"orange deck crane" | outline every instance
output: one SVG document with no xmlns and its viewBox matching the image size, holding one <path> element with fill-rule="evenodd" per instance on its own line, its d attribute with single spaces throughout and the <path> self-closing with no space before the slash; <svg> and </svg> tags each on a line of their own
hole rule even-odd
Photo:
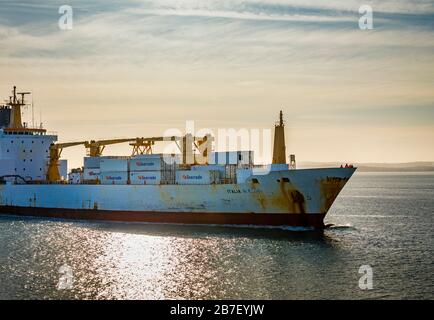
<svg viewBox="0 0 434 320">
<path fill-rule="evenodd" d="M 49 156 L 50 156 L 47 173 L 46 178 L 48 182 L 56 182 L 61 180 L 59 170 L 59 160 L 61 156 L 61 154 L 64 148 L 71 147 L 79 145 L 83 145 L 87 142 L 85 141 L 82 141 L 78 142 L 62 143 L 54 144 L 54 143 L 50 145 L 49 150 Z"/>
<path fill-rule="evenodd" d="M 129 138 L 127 139 L 116 139 L 104 140 L 94 141 L 96 140 L 64 143 L 51 144 L 49 149 L 50 155 L 49 163 L 46 178 L 48 182 L 57 182 L 61 180 L 59 170 L 59 161 L 62 152 L 64 148 L 72 147 L 79 145 L 84 145 L 87 149 L 87 154 L 92 157 L 100 157 L 106 145 L 128 142 L 137 140 L 134 138 Z"/>
<path fill-rule="evenodd" d="M 152 147 L 156 141 L 172 141 L 176 143 L 183 156 L 183 164 L 199 164 L 196 160 L 197 155 L 194 154 L 193 145 L 198 150 L 202 158 L 200 164 L 208 163 L 207 158 L 211 148 L 210 144 L 213 139 L 210 135 L 205 136 L 202 138 L 198 138 L 188 134 L 188 135 L 182 137 L 174 136 L 162 137 L 140 138 L 111 139 L 107 140 L 96 140 L 51 144 L 49 149 L 50 155 L 49 163 L 46 178 L 48 182 L 57 182 L 61 180 L 59 170 L 59 159 L 64 148 L 80 145 L 84 145 L 87 150 L 87 154 L 92 157 L 100 157 L 105 148 L 105 146 L 120 143 L 131 142 L 130 145 L 133 146 L 133 151 L 132 155 L 152 154 Z"/>
</svg>

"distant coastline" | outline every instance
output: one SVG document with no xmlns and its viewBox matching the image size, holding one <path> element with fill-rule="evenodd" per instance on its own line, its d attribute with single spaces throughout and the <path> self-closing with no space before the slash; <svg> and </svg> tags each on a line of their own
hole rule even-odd
<svg viewBox="0 0 434 320">
<path fill-rule="evenodd" d="M 409 162 L 407 163 L 350 163 L 359 168 L 358 169 L 358 172 L 421 172 L 434 171 L 434 162 Z M 331 162 L 300 162 L 297 167 L 300 168 L 311 168 L 334 167 L 340 167 L 342 164 L 345 165 L 345 163 Z"/>
</svg>

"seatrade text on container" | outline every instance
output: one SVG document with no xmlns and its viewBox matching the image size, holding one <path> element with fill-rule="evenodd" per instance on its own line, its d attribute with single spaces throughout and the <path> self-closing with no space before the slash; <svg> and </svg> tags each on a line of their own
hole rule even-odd
<svg viewBox="0 0 434 320">
<path fill-rule="evenodd" d="M 170 307 L 170 315 L 173 316 L 180 315 L 191 316 L 195 316 L 198 318 L 210 316 L 222 316 L 229 315 L 233 316 L 235 315 L 252 317 L 255 316 L 259 316 L 263 315 L 265 305 L 239 304 L 215 304 L 212 306 L 194 306 L 190 305 L 186 306 L 182 306 L 181 304 L 176 304 L 178 305 Z"/>
</svg>

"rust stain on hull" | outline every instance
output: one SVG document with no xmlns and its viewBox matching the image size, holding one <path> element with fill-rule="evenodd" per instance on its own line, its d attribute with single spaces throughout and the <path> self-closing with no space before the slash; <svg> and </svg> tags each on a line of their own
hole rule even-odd
<svg viewBox="0 0 434 320">
<path fill-rule="evenodd" d="M 326 213 L 330 208 L 340 192 L 343 188 L 349 179 L 348 178 L 334 177 L 327 177 L 320 180 L 319 184 L 320 188 L 321 202 L 321 212 Z"/>
<path fill-rule="evenodd" d="M 303 194 L 289 182 L 285 182 L 281 180 L 279 183 L 279 189 L 280 193 L 272 197 L 271 197 L 270 201 L 274 206 L 285 209 L 289 213 L 297 213 L 302 214 L 306 213 L 305 204 L 305 198 Z"/>
</svg>

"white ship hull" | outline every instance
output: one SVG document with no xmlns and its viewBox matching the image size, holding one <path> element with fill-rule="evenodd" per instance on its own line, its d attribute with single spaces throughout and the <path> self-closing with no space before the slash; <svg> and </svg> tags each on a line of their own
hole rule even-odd
<svg viewBox="0 0 434 320">
<path fill-rule="evenodd" d="M 0 209 L 2 213 L 87 219 L 173 223 L 222 224 L 296 225 L 309 226 L 319 228 L 323 227 L 323 219 L 336 197 L 354 172 L 356 168 L 332 168 L 328 169 L 309 169 L 276 171 L 263 175 L 253 176 L 242 184 L 182 185 L 84 185 L 62 184 L 8 184 L 0 185 Z"/>
</svg>

